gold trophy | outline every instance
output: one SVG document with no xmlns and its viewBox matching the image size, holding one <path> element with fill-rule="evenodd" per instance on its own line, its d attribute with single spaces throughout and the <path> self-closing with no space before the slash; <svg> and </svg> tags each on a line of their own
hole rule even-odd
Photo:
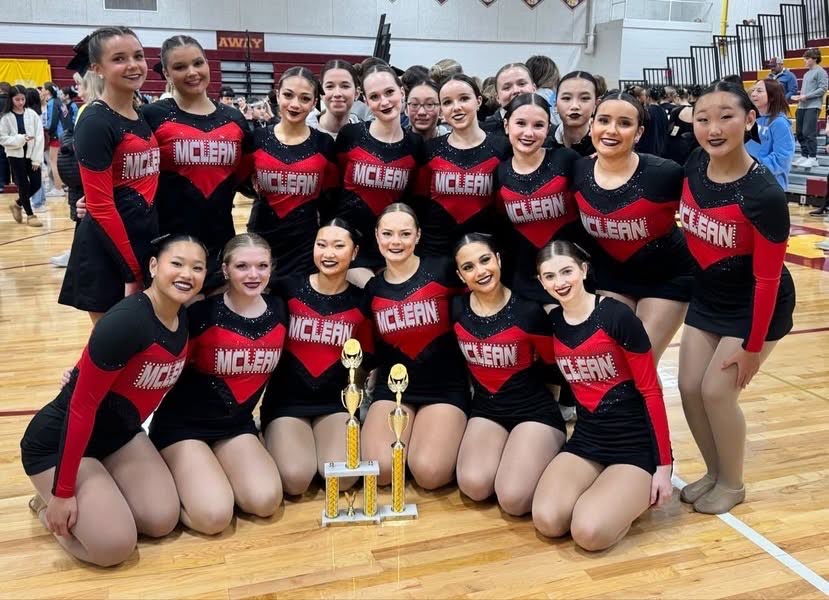
<svg viewBox="0 0 829 600">
<path fill-rule="evenodd" d="M 362 402 L 363 398 L 363 392 L 355 383 L 356 370 L 362 362 L 363 355 L 359 340 L 352 338 L 345 342 L 341 355 L 341 361 L 344 367 L 348 369 L 349 382 L 341 394 L 341 402 L 350 415 L 346 425 L 346 469 L 356 469 L 360 464 L 360 449 L 359 445 L 360 435 L 360 422 L 354 417 Z"/>
<path fill-rule="evenodd" d="M 384 507 L 382 514 L 384 519 L 401 518 L 414 518 L 418 516 L 416 505 L 405 503 L 405 468 L 404 451 L 405 445 L 400 438 L 408 425 L 409 415 L 402 407 L 402 394 L 408 386 L 409 381 L 406 367 L 398 363 L 391 368 L 388 379 L 388 387 L 396 395 L 396 406 L 389 415 L 388 420 L 389 425 L 396 439 L 392 446 L 392 502 L 391 506 Z"/>
<path fill-rule="evenodd" d="M 326 462 L 324 469 L 326 488 L 326 502 L 321 521 L 323 526 L 343 524 L 366 523 L 379 523 L 381 519 L 377 509 L 377 477 L 379 473 L 379 465 L 374 461 L 360 461 L 360 424 L 355 415 L 363 401 L 363 391 L 356 385 L 355 378 L 356 370 L 362 362 L 362 350 L 359 342 L 352 338 L 345 342 L 341 355 L 341 362 L 348 370 L 348 384 L 341 392 L 341 402 L 350 415 L 346 423 L 346 462 Z M 344 492 L 347 507 L 344 511 L 339 509 L 340 486 L 338 479 L 363 476 L 363 488 L 364 505 L 362 509 L 354 508 L 357 492 Z"/>
</svg>

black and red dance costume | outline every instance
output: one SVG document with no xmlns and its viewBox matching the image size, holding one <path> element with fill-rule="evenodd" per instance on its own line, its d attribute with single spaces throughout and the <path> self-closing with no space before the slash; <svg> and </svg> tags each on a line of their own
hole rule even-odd
<svg viewBox="0 0 829 600">
<path fill-rule="evenodd" d="M 627 183 L 613 190 L 605 190 L 596 183 L 594 172 L 596 161 L 592 159 L 582 159 L 576 163 L 573 187 L 583 227 L 592 239 L 591 252 L 597 289 L 618 293 L 638 299 L 645 298 L 659 298 L 683 302 L 690 300 L 696 266 L 675 220 L 682 188 L 682 168 L 673 162 L 649 154 L 639 154 L 639 165 Z"/>
<path fill-rule="evenodd" d="M 540 359 L 548 363 L 554 363 L 553 340 L 546 315 L 540 305 L 513 293 L 504 307 L 494 315 L 482 317 L 474 313 L 470 305 L 470 294 L 454 298 L 452 308 L 453 331 L 472 378 L 473 394 L 469 416 L 486 418 L 497 423 L 509 431 L 522 422 L 533 421 L 554 427 L 565 434 L 565 425 L 557 404 L 547 387 Z"/>
<path fill-rule="evenodd" d="M 474 232 L 493 234 L 501 233 L 500 220 L 495 209 L 494 176 L 499 164 L 513 153 L 507 138 L 487 134 L 481 145 L 467 149 L 457 149 L 450 145 L 446 135 L 426 141 L 424 163 L 419 172 L 414 206 L 420 219 L 421 237 L 418 249 L 422 256 L 449 256 L 456 241 L 464 234 Z"/>
<path fill-rule="evenodd" d="M 758 163 L 744 176 L 734 182 L 723 184 L 712 182 L 707 175 L 709 156 L 701 148 L 693 151 L 686 164 L 686 179 L 680 207 L 680 218 L 689 248 L 701 270 L 697 276 L 685 323 L 701 330 L 724 336 L 733 336 L 744 340 L 743 349 L 759 353 L 765 341 L 778 341 L 791 330 L 795 299 L 795 289 L 790 273 L 783 263 L 789 234 L 790 222 L 786 197 L 767 168 Z"/>
<path fill-rule="evenodd" d="M 171 97 L 142 107 L 141 111 L 154 133 L 159 145 L 161 158 L 159 186 L 155 201 L 161 234 L 192 234 L 205 244 L 208 250 L 208 272 L 202 292 L 208 292 L 222 286 L 224 282 L 221 270 L 221 252 L 224 246 L 235 234 L 232 214 L 233 202 L 240 175 L 239 170 L 244 154 L 250 151 L 250 143 L 244 118 L 239 111 L 218 103 L 215 111 L 207 115 L 196 115 L 182 110 Z"/>
<path fill-rule="evenodd" d="M 160 153 L 156 139 L 143 116 L 135 120 L 127 119 L 98 99 L 87 107 L 75 130 L 74 140 L 87 206 L 87 214 L 76 228 L 67 269 L 59 297 L 59 303 L 92 312 L 104 312 L 124 298 L 124 283 L 135 282 L 142 284 L 149 282 L 148 264 L 151 253 L 151 241 L 158 236 L 158 223 L 154 200 L 159 181 Z"/>
<path fill-rule="evenodd" d="M 569 147 L 582 157 L 589 157 L 595 154 L 596 151 L 592 141 L 592 136 L 589 131 L 581 140 Z M 556 130 L 553 136 L 554 139 L 553 148 L 565 148 L 567 147 L 564 142 L 564 129 L 562 125 Z"/>
<path fill-rule="evenodd" d="M 37 413 L 29 424 L 21 442 L 22 462 L 27 475 L 32 476 L 57 466 L 52 495 L 66 498 L 74 495 L 77 475 L 82 456 L 101 460 L 117 451 L 142 431 L 141 424 L 156 409 L 166 392 L 173 387 L 183 370 L 187 359 L 188 341 L 188 325 L 185 309 L 180 310 L 177 331 L 168 330 L 156 317 L 150 299 L 143 293 L 137 293 L 123 300 L 105 314 L 96 325 L 78 363 L 73 370 L 70 379 L 56 398 Z"/>
<path fill-rule="evenodd" d="M 658 466 L 673 464 L 667 418 L 649 339 L 641 322 L 629 307 L 615 299 L 596 296 L 597 305 L 585 321 L 576 325 L 567 324 L 561 309 L 554 309 L 549 316 L 553 329 L 555 358 L 562 375 L 569 383 L 577 402 L 577 419 L 574 431 L 562 450 L 606 466 L 614 464 L 631 464 L 653 474 Z"/>
<path fill-rule="evenodd" d="M 252 161 L 253 175 L 259 194 L 254 202 L 248 224 L 248 231 L 259 234 L 269 242 L 275 262 L 274 278 L 296 274 L 310 274 L 313 270 L 313 241 L 319 226 L 319 211 L 322 203 L 334 202 L 328 196 L 341 184 L 333 141 L 330 135 L 312 128 L 307 139 L 297 145 L 285 145 L 276 138 L 273 125 L 255 130 Z"/>
<path fill-rule="evenodd" d="M 190 342 L 188 362 L 178 382 L 167 395 L 152 419 L 149 435 L 159 450 L 183 440 L 199 440 L 210 444 L 244 434 L 259 435 L 252 414 L 271 375 L 277 366 L 283 351 L 287 325 L 287 315 L 283 300 L 274 296 L 265 296 L 267 307 L 262 315 L 252 318 L 239 315 L 228 308 L 221 293 L 188 307 Z"/>
<path fill-rule="evenodd" d="M 348 124 L 340 130 L 335 143 L 338 162 L 342 175 L 342 186 L 331 212 L 323 210 L 323 215 L 343 218 L 361 233 L 360 250 L 353 266 L 369 268 L 375 270 L 384 264 L 378 249 L 374 232 L 378 216 L 389 205 L 396 202 L 412 203 L 410 199 L 422 153 L 423 141 L 421 136 L 411 131 L 405 131 L 402 141 L 390 143 L 379 141 L 369 133 L 370 122 Z"/>
<path fill-rule="evenodd" d="M 565 240 L 584 245 L 585 234 L 580 222 L 578 208 L 570 188 L 572 182 L 574 163 L 581 158 L 578 154 L 567 148 L 547 149 L 541 165 L 533 173 L 521 174 L 515 172 L 510 158 L 500 164 L 496 173 L 496 206 L 512 225 L 504 245 L 502 259 L 512 291 L 528 299 L 549 305 L 553 300 L 540 284 L 537 277 L 536 262 L 538 251 L 552 240 Z"/>
<path fill-rule="evenodd" d="M 382 272 L 368 281 L 365 290 L 374 321 L 378 365 L 377 380 L 373 395 L 374 400 L 394 400 L 395 396 L 387 386 L 390 368 L 398 362 L 406 366 L 411 380 L 402 400 L 410 406 L 444 403 L 453 405 L 465 411 L 468 405 L 469 387 L 463 359 L 459 351 L 452 329 L 450 312 L 452 298 L 462 292 L 463 287 L 455 271 L 454 263 L 446 258 L 422 257 L 416 271 L 407 281 L 398 284 L 386 282 Z"/>
<path fill-rule="evenodd" d="M 321 294 L 311 286 L 308 275 L 296 275 L 276 281 L 273 292 L 286 302 L 288 314 L 288 329 L 282 358 L 265 391 L 261 409 L 261 428 L 263 432 L 270 422 L 280 417 L 312 418 L 345 411 L 341 401 L 341 392 L 348 380 L 348 372 L 340 360 L 343 345 L 350 337 L 360 341 L 363 352 L 363 367 L 371 370 L 374 344 L 370 314 L 363 291 L 351 285 L 343 292 L 332 295 Z"/>
</svg>

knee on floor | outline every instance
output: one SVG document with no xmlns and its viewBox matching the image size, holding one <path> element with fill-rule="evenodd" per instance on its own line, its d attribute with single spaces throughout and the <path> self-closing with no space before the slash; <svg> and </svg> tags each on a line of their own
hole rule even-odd
<svg viewBox="0 0 829 600">
<path fill-rule="evenodd" d="M 609 531 L 606 525 L 594 519 L 582 518 L 574 518 L 571 527 L 571 535 L 575 543 L 583 549 L 589 551 L 601 551 L 607 549 L 617 541 L 616 534 Z"/>
<path fill-rule="evenodd" d="M 537 531 L 543 536 L 553 538 L 563 537 L 569 532 L 571 515 L 570 511 L 554 505 L 543 505 L 534 502 L 532 508 L 532 513 L 533 523 Z"/>
<path fill-rule="evenodd" d="M 443 464 L 439 459 L 426 456 L 409 455 L 408 465 L 413 477 L 418 485 L 423 489 L 432 490 L 446 485 L 451 482 L 454 474 L 454 464 Z"/>
<path fill-rule="evenodd" d="M 139 533 L 151 537 L 163 537 L 169 534 L 178 524 L 180 515 L 180 507 L 177 497 L 175 503 L 171 502 L 160 502 L 155 506 L 148 510 L 142 512 L 142 514 L 134 514 L 136 525 Z"/>
<path fill-rule="evenodd" d="M 532 494 L 523 490 L 518 486 L 505 484 L 500 486 L 496 481 L 495 491 L 499 505 L 503 511 L 512 516 L 521 516 L 529 512 L 532 507 Z"/>
<path fill-rule="evenodd" d="M 459 469 L 457 473 L 457 480 L 458 486 L 463 493 L 471 499 L 475 501 L 484 501 L 492 495 L 494 483 L 489 475 L 479 470 L 473 469 Z"/>
<path fill-rule="evenodd" d="M 236 503 L 243 512 L 264 518 L 270 517 L 275 512 L 282 501 L 282 494 L 277 483 L 270 486 L 256 486 L 251 489 L 242 491 L 236 495 Z"/>
<path fill-rule="evenodd" d="M 203 503 L 196 506 L 189 507 L 185 507 L 189 521 L 190 527 L 196 531 L 209 535 L 213 535 L 223 532 L 230 524 L 233 517 L 233 503 L 221 502 L 214 498 L 212 501 Z"/>
<path fill-rule="evenodd" d="M 313 464 L 308 466 L 299 464 L 279 468 L 284 493 L 288 495 L 301 495 L 307 490 L 316 472 L 316 465 Z"/>
</svg>

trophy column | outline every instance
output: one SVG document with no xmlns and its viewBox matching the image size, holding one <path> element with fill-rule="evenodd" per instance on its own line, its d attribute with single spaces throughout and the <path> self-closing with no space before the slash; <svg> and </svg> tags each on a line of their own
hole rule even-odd
<svg viewBox="0 0 829 600">
<path fill-rule="evenodd" d="M 400 438 L 408 425 L 409 415 L 402 407 L 402 394 L 408 386 L 408 374 L 404 365 L 398 363 L 391 368 L 388 380 L 388 388 L 396 394 L 396 406 L 390 414 L 388 420 L 390 428 L 395 435 L 396 440 L 392 445 L 392 504 L 381 509 L 381 515 L 383 519 L 402 519 L 417 518 L 418 514 L 416 504 L 405 504 L 405 468 L 404 451 L 405 445 Z"/>
</svg>

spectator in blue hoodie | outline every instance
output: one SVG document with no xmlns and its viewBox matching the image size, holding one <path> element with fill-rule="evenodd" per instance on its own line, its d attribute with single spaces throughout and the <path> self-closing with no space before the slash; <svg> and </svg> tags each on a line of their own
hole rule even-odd
<svg viewBox="0 0 829 600">
<path fill-rule="evenodd" d="M 783 86 L 779 82 L 771 79 L 757 81 L 751 91 L 750 96 L 758 111 L 757 123 L 761 142 L 751 140 L 745 143 L 749 154 L 769 169 L 784 191 L 787 189 L 789 172 L 794 154 L 795 146 L 788 115 L 788 104 Z"/>
<path fill-rule="evenodd" d="M 783 59 L 775 58 L 771 58 L 768 63 L 768 67 L 772 70 L 767 78 L 777 81 L 783 86 L 785 93 L 785 99 L 788 103 L 792 95 L 796 95 L 798 90 L 796 76 L 789 70 L 785 68 Z"/>
</svg>

